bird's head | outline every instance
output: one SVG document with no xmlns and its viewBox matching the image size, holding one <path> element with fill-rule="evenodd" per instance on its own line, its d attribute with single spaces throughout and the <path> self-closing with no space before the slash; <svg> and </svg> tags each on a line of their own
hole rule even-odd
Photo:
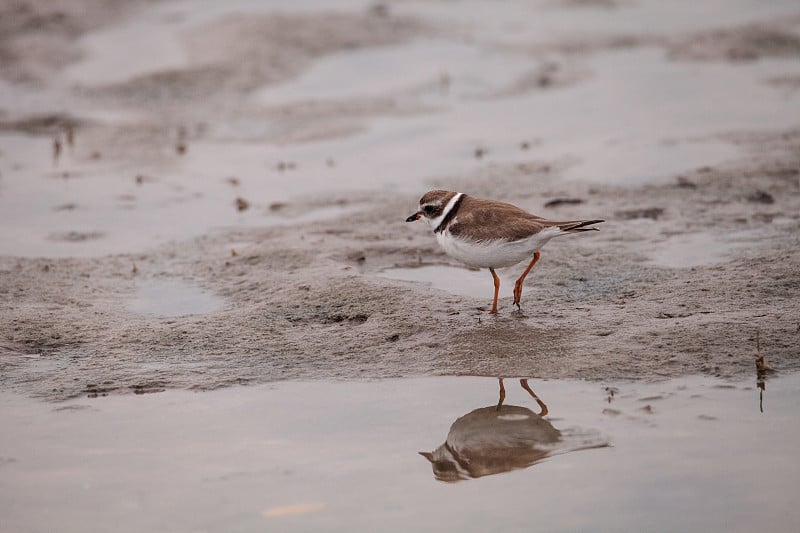
<svg viewBox="0 0 800 533">
<path fill-rule="evenodd" d="M 406 222 L 412 222 L 423 218 L 430 226 L 436 228 L 441 220 L 449 201 L 457 194 L 456 192 L 441 190 L 433 190 L 424 194 L 419 202 L 419 210 L 406 218 Z"/>
<path fill-rule="evenodd" d="M 469 473 L 462 468 L 443 444 L 443 445 L 432 452 L 417 452 L 422 456 L 426 458 L 431 464 L 434 476 L 437 480 L 447 482 L 455 482 L 468 479 L 470 477 Z"/>
</svg>

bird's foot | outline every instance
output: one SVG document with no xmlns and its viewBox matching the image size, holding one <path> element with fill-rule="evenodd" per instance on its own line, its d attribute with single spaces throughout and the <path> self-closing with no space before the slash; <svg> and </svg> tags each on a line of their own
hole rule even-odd
<svg viewBox="0 0 800 533">
<path fill-rule="evenodd" d="M 523 284 L 518 281 L 514 286 L 513 295 L 514 296 L 513 303 L 515 305 L 520 309 L 520 305 L 522 292 L 522 285 Z"/>
</svg>

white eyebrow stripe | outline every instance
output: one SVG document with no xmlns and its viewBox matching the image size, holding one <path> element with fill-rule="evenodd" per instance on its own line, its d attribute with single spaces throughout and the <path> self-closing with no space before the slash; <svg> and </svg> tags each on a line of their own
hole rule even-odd
<svg viewBox="0 0 800 533">
<path fill-rule="evenodd" d="M 444 219 L 453 208 L 461 197 L 464 196 L 464 193 L 456 193 L 448 202 L 443 211 L 439 216 L 429 221 L 432 228 L 437 228 Z"/>
</svg>

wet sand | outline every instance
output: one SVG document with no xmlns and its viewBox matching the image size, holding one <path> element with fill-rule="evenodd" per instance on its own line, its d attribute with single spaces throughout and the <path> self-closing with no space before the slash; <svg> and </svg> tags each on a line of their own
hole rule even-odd
<svg viewBox="0 0 800 533">
<path fill-rule="evenodd" d="M 656 2 L 540 2 L 454 9 L 445 2 L 415 2 L 382 8 L 354 1 L 271 8 L 245 1 L 203 10 L 181 2 L 87 3 L 22 2 L 0 44 L 0 383 L 4 389 L 49 399 L 178 388 L 199 389 L 291 379 L 352 379 L 442 375 L 521 375 L 551 378 L 661 378 L 701 373 L 728 378 L 754 373 L 757 331 L 768 363 L 782 372 L 800 368 L 800 39 L 800 13 L 790 1 L 756 9 L 745 2 L 667 8 Z M 520 313 L 511 306 L 511 286 L 523 266 L 503 270 L 499 317 L 482 314 L 491 296 L 491 276 L 466 270 L 442 255 L 427 227 L 402 223 L 424 191 L 437 186 L 506 200 L 549 218 L 605 218 L 600 232 L 549 243 L 526 285 Z M 581 203 L 544 207 L 558 198 L 581 199 Z M 640 34 L 645 21 L 653 22 L 651 34 Z"/>
</svg>

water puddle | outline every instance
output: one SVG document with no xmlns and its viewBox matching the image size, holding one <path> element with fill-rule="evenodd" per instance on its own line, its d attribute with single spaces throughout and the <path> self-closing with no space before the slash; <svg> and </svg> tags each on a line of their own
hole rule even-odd
<svg viewBox="0 0 800 533">
<path fill-rule="evenodd" d="M 83 60 L 69 65 L 64 71 L 64 79 L 69 83 L 81 85 L 99 85 L 123 82 L 135 77 L 173 69 L 178 69 L 188 66 L 186 54 L 175 34 L 175 29 L 169 22 L 154 16 L 145 16 L 99 31 L 89 33 L 78 42 L 85 56 Z M 119 61 L 120 55 L 125 55 L 127 61 Z"/>
<path fill-rule="evenodd" d="M 479 300 L 478 304 L 490 304 L 494 289 L 492 277 L 488 269 L 473 270 L 463 267 L 444 265 L 421 265 L 421 266 L 388 268 L 376 274 L 385 278 L 422 284 L 426 285 L 434 289 L 444 291 L 456 295 L 473 298 Z M 518 265 L 495 270 L 501 281 L 499 298 L 511 297 L 514 284 L 526 265 Z M 529 276 L 527 284 L 534 283 Z"/>
<path fill-rule="evenodd" d="M 4 407 L 0 415 L 0 514 L 8 531 L 37 530 L 82 531 L 197 530 L 262 531 L 266 529 L 336 530 L 527 529 L 533 523 L 547 531 L 622 531 L 653 523 L 670 530 L 793 531 L 800 521 L 795 495 L 800 466 L 796 459 L 800 438 L 795 409 L 800 399 L 800 374 L 769 378 L 763 391 L 750 382 L 727 382 L 697 376 L 658 383 L 504 380 L 505 397 L 499 411 L 499 383 L 493 378 L 427 378 L 365 382 L 287 382 L 202 393 L 179 391 L 44 403 L 7 393 L 0 394 Z"/>
<path fill-rule="evenodd" d="M 257 147 L 233 145 L 223 158 L 213 147 L 206 150 L 202 143 L 193 146 L 199 153 L 186 154 L 187 170 L 160 171 L 146 166 L 120 169 L 119 165 L 104 161 L 76 161 L 67 150 L 56 168 L 49 157 L 52 147 L 51 139 L 4 133 L 0 141 L 0 254 L 22 256 L 73 257 L 137 252 L 175 240 L 185 240 L 218 228 L 294 224 L 332 218 L 348 213 L 354 206 L 335 203 L 295 208 L 292 204 L 295 195 L 319 193 L 319 181 L 301 179 L 289 172 L 283 174 L 273 169 L 265 171 L 264 150 Z M 315 180 L 328 179 L 328 175 L 348 169 L 328 169 L 321 155 L 317 165 L 307 165 Z M 266 180 L 254 170 L 270 174 L 272 179 Z M 236 205 L 239 197 L 247 203 L 242 208 Z"/>
<path fill-rule="evenodd" d="M 774 98 L 773 90 L 762 80 L 797 69 L 795 61 L 772 59 L 738 65 L 670 61 L 663 49 L 645 47 L 592 54 L 579 64 L 557 64 L 553 76 L 566 76 L 566 84 L 544 90 L 516 83 L 546 67 L 539 59 L 507 50 L 497 62 L 498 51 L 490 46 L 445 44 L 432 42 L 373 50 L 346 52 L 321 58 L 309 71 L 286 83 L 268 86 L 255 93 L 254 100 L 264 105 L 299 104 L 309 101 L 357 101 L 376 95 L 431 107 L 427 111 L 394 118 L 378 113 L 362 118 L 365 127 L 341 138 L 325 140 L 330 154 L 362 154 L 350 169 L 355 181 L 360 176 L 381 176 L 383 181 L 399 187 L 414 176 L 431 177 L 474 171 L 476 162 L 471 156 L 476 145 L 485 149 L 484 161 L 510 163 L 528 159 L 577 161 L 566 172 L 566 178 L 597 183 L 638 184 L 666 179 L 701 166 L 716 165 L 742 155 L 737 147 L 713 136 L 720 133 L 745 129 L 794 127 L 795 118 L 785 113 L 787 102 Z M 520 152 L 520 141 L 538 140 L 534 150 Z M 289 151 L 308 152 L 309 146 L 289 146 Z M 711 103 L 697 94 L 718 94 Z M 365 78 L 364 84 L 349 83 L 354 77 Z M 441 88 L 442 75 L 447 78 L 446 91 Z M 755 102 L 753 106 L 740 106 L 741 101 Z M 502 64 L 502 75 L 491 75 Z M 418 161 L 425 161 L 425 169 L 419 169 Z"/>
<path fill-rule="evenodd" d="M 335 54 L 324 58 L 295 81 L 267 87 L 256 93 L 255 98 L 268 106 L 308 100 L 331 100 L 358 97 L 390 97 L 397 95 L 416 98 L 425 103 L 439 105 L 451 102 L 451 98 L 475 98 L 512 83 L 520 72 L 531 68 L 530 60 L 521 55 L 517 56 L 473 45 L 432 41 L 401 46 L 396 46 Z M 351 80 L 359 80 L 356 85 Z"/>
<path fill-rule="evenodd" d="M 451 28 L 470 27 L 477 36 L 508 44 L 557 42 L 566 35 L 639 35 L 644 27 L 654 34 L 673 32 L 692 32 L 707 29 L 709 20 L 713 20 L 716 27 L 732 27 L 748 23 L 755 19 L 767 20 L 796 15 L 796 4 L 791 0 L 777 0 L 766 4 L 743 1 L 716 0 L 688 3 L 671 3 L 654 0 L 640 0 L 636 2 L 617 0 L 595 0 L 543 1 L 513 0 L 497 5 L 476 0 L 461 0 L 457 10 L 448 2 L 404 2 L 392 7 L 393 12 L 423 16 Z"/>
<path fill-rule="evenodd" d="M 138 76 L 144 76 L 171 70 L 177 70 L 189 66 L 189 57 L 182 38 L 182 32 L 215 18 L 236 15 L 242 12 L 258 13 L 274 10 L 283 12 L 296 11 L 313 11 L 331 7 L 332 1 L 322 2 L 313 1 L 303 2 L 303 7 L 284 0 L 273 1 L 267 5 L 256 0 L 234 0 L 222 3 L 211 0 L 178 0 L 134 12 L 128 20 L 87 34 L 79 42 L 83 58 L 65 67 L 63 75 L 64 80 L 70 83 L 89 86 L 119 83 Z M 344 7 L 353 7 L 353 1 L 345 1 Z"/>
<path fill-rule="evenodd" d="M 709 139 L 678 142 L 658 142 L 629 139 L 624 141 L 608 140 L 605 146 L 597 144 L 584 147 L 583 158 L 565 169 L 565 177 L 579 181 L 598 183 L 636 184 L 662 180 L 676 176 L 686 171 L 709 165 L 715 165 L 738 157 L 742 154 L 735 146 L 719 139 Z"/>
<path fill-rule="evenodd" d="M 136 294 L 128 303 L 128 307 L 132 312 L 167 317 L 172 317 L 215 312 L 221 309 L 224 305 L 224 300 L 206 292 L 200 286 L 190 283 L 171 280 L 151 280 L 138 283 Z"/>
<path fill-rule="evenodd" d="M 733 241 L 720 236 L 707 233 L 688 233 L 670 237 L 652 246 L 644 252 L 649 256 L 651 263 L 672 268 L 686 268 L 711 265 L 726 262 L 734 259 L 736 251 L 752 246 L 752 242 L 748 243 L 740 236 L 739 241 Z"/>
<path fill-rule="evenodd" d="M 478 271 L 459 267 L 444 265 L 425 265 L 421 266 L 392 268 L 382 271 L 378 275 L 386 278 L 425 284 L 435 289 L 463 296 L 491 300 L 493 292 L 493 281 L 490 273 L 485 269 Z M 501 292 L 503 285 L 508 282 L 500 271 L 501 281 Z"/>
</svg>

